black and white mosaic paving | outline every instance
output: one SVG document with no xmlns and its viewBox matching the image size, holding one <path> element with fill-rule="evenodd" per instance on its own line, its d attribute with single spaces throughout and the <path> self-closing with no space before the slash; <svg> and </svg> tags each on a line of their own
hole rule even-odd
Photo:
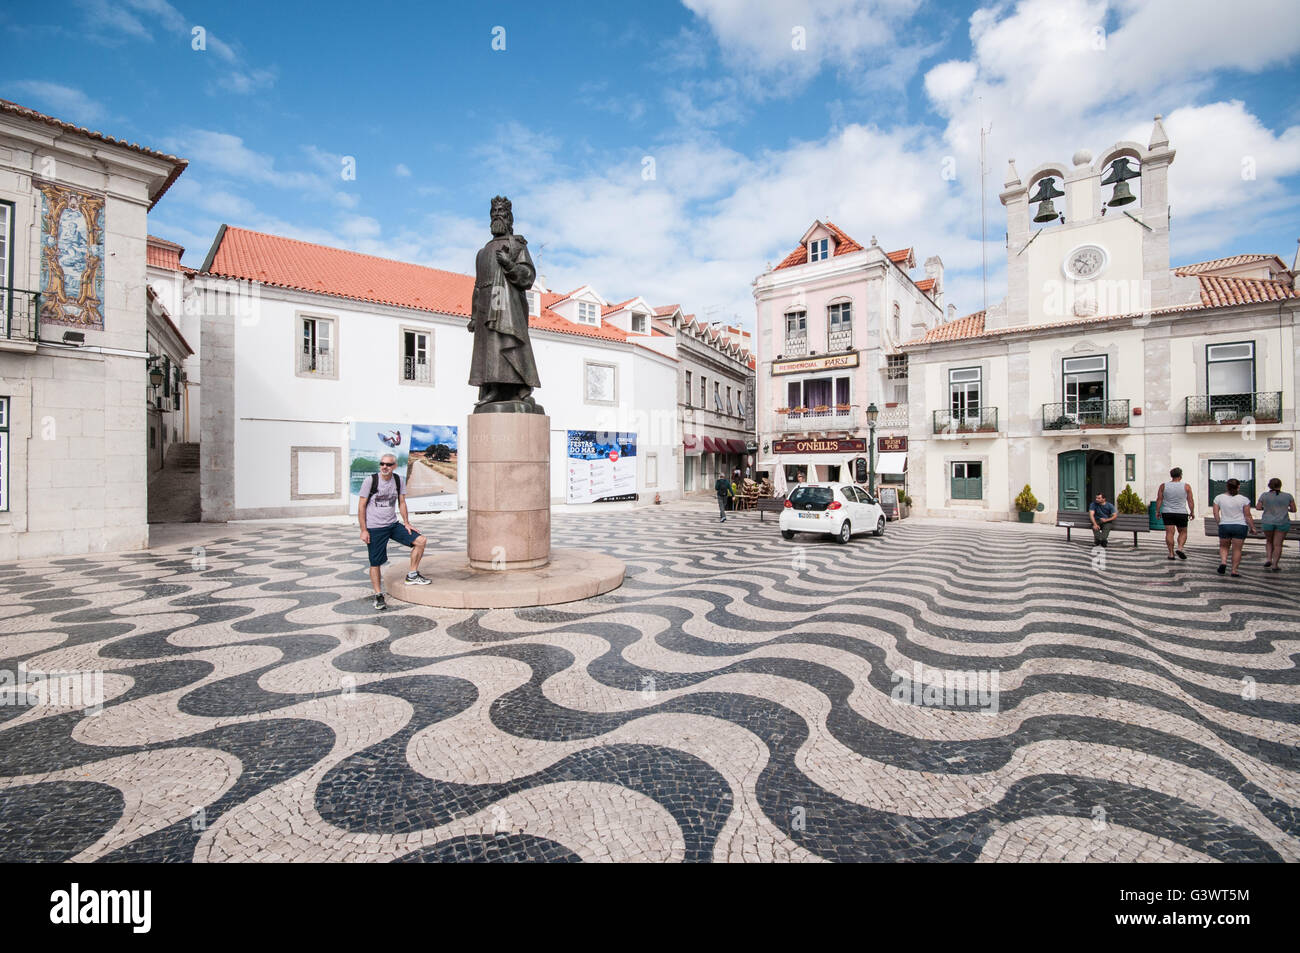
<svg viewBox="0 0 1300 953">
<path fill-rule="evenodd" d="M 1085 545 L 1015 527 L 905 522 L 842 547 L 811 536 L 782 541 L 774 523 L 746 513 L 719 526 L 701 505 L 554 518 L 554 545 L 605 550 L 628 563 L 626 584 L 598 599 L 543 609 L 456 611 L 400 605 L 380 614 L 370 607 L 363 549 L 350 526 L 237 526 L 202 547 L 0 565 L 0 803 L 0 861 L 447 860 L 1162 860 L 1287 861 L 1300 859 L 1300 567 L 1289 549 L 1281 573 L 1263 573 L 1258 553 L 1239 580 L 1216 575 L 1210 548 L 1171 564 L 1154 536 L 1136 550 L 1112 540 L 1103 565 Z M 437 521 L 430 549 L 464 550 L 464 522 Z"/>
</svg>

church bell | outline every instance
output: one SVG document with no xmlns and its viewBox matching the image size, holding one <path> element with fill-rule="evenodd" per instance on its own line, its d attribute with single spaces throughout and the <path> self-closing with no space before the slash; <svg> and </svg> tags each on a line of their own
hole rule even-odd
<svg viewBox="0 0 1300 953">
<path fill-rule="evenodd" d="M 1109 207 L 1117 207 L 1129 204 L 1136 201 L 1136 197 L 1132 194 L 1126 180 L 1140 177 L 1140 172 L 1130 166 L 1130 160 L 1126 157 L 1119 157 L 1111 163 L 1109 172 L 1101 181 L 1101 185 L 1113 184 L 1114 188 L 1111 199 L 1105 204 Z"/>
<path fill-rule="evenodd" d="M 1058 215 L 1054 208 L 1053 199 L 1059 197 L 1063 197 L 1065 193 L 1055 187 L 1054 177 L 1049 176 L 1039 180 L 1036 194 L 1029 199 L 1031 204 L 1038 203 L 1038 209 L 1032 220 L 1036 223 L 1044 223 L 1056 219 Z"/>
</svg>

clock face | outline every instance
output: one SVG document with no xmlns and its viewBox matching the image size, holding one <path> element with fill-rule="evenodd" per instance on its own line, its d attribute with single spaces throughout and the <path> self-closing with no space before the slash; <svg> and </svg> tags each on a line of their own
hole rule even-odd
<svg viewBox="0 0 1300 953">
<path fill-rule="evenodd" d="M 1108 256 L 1102 247 L 1095 245 L 1083 245 L 1070 252 L 1064 263 L 1064 271 L 1068 277 L 1076 279 L 1088 279 L 1096 277 L 1106 265 Z"/>
</svg>

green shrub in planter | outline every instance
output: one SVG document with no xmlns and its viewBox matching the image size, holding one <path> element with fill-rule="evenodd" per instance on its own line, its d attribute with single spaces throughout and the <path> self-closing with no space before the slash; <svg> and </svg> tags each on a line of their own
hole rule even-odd
<svg viewBox="0 0 1300 953">
<path fill-rule="evenodd" d="M 1027 483 L 1014 501 L 1016 508 L 1022 512 L 1027 512 L 1031 513 L 1036 510 L 1039 502 L 1033 493 L 1029 485 Z"/>
<path fill-rule="evenodd" d="M 1125 488 L 1117 497 L 1116 503 L 1118 514 L 1140 514 L 1147 513 L 1148 508 L 1139 495 L 1134 492 L 1127 483 Z"/>
</svg>

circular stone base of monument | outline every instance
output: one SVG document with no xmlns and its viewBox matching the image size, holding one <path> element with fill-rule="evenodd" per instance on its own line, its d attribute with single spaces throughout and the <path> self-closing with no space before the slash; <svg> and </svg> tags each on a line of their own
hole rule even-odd
<svg viewBox="0 0 1300 953">
<path fill-rule="evenodd" d="M 499 571 L 472 569 L 465 553 L 427 554 L 421 562 L 420 573 L 431 580 L 430 585 L 412 586 L 404 582 L 409 560 L 399 557 L 390 561 L 383 573 L 385 591 L 391 598 L 418 605 L 445 608 L 506 608 L 550 605 L 590 598 L 617 588 L 624 581 L 625 565 L 620 559 L 601 553 L 581 550 L 553 549 L 548 565 L 534 569 Z"/>
</svg>

